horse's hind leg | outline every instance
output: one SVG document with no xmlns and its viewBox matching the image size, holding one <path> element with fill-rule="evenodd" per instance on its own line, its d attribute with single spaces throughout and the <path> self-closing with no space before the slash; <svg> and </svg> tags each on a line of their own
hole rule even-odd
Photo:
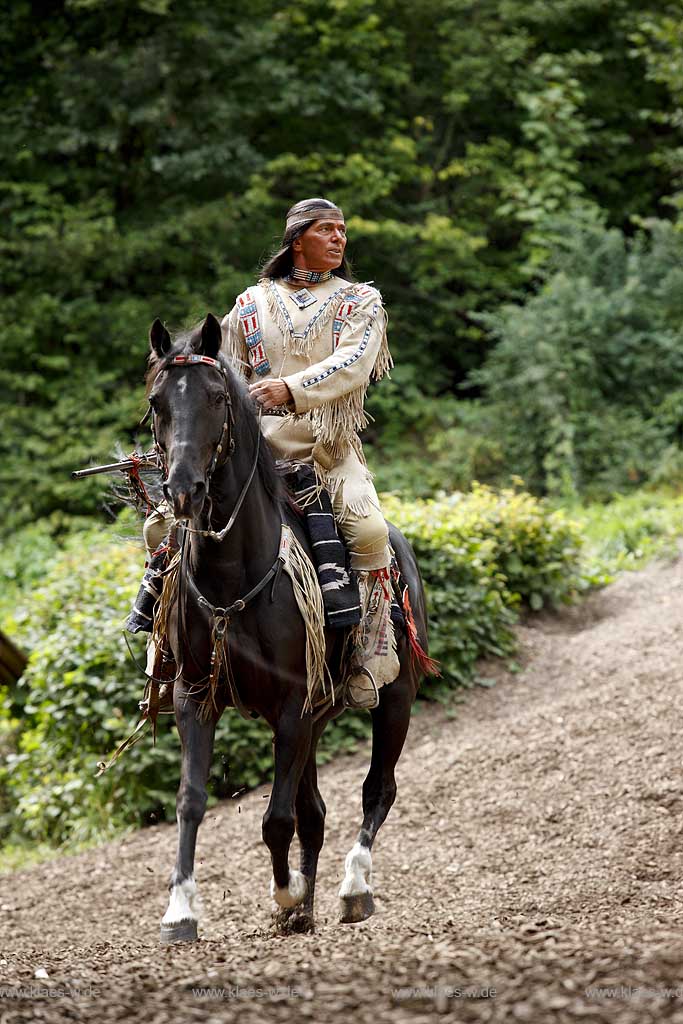
<svg viewBox="0 0 683 1024">
<path fill-rule="evenodd" d="M 345 876 L 340 888 L 340 919 L 343 924 L 363 921 L 374 913 L 374 904 L 371 873 L 372 869 L 371 849 L 377 833 L 387 816 L 396 797 L 395 767 L 401 753 L 408 730 L 411 708 L 416 691 L 411 671 L 404 665 L 400 675 L 381 695 L 379 706 L 372 711 L 372 751 L 371 764 L 363 786 L 363 821 L 356 843 L 347 855 L 345 863 Z"/>
<path fill-rule="evenodd" d="M 170 879 L 170 900 L 161 924 L 160 939 L 162 944 L 193 941 L 197 940 L 197 926 L 199 911 L 199 901 L 194 875 L 194 862 L 197 832 L 204 815 L 207 799 L 206 785 L 210 768 L 216 721 L 202 722 L 196 718 L 197 705 L 177 692 L 174 696 L 176 720 L 182 748 L 181 779 L 176 802 L 178 829 L 178 842 L 176 863 Z"/>
<path fill-rule="evenodd" d="M 324 840 L 324 831 L 326 807 L 318 788 L 317 781 L 316 748 L 323 726 L 317 726 L 312 742 L 308 759 L 304 767 L 295 801 L 296 817 L 296 829 L 300 844 L 300 870 L 307 882 L 307 891 L 303 902 L 294 908 L 281 910 L 278 920 L 278 927 L 281 932 L 310 932 L 314 930 L 314 899 L 318 860 Z"/>
<path fill-rule="evenodd" d="M 300 707 L 293 704 L 282 713 L 275 730 L 274 745 L 274 778 L 270 801 L 263 820 L 263 838 L 271 853 L 273 872 L 271 884 L 271 894 L 280 908 L 288 910 L 301 904 L 305 899 L 308 887 L 306 878 L 302 872 L 289 868 L 288 855 L 295 828 L 295 802 L 303 770 L 308 758 L 311 745 L 311 725 L 310 716 L 301 718 Z"/>
</svg>

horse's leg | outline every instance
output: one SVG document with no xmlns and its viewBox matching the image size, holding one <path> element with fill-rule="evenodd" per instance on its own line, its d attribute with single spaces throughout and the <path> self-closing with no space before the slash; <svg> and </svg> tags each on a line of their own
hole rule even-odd
<svg viewBox="0 0 683 1024">
<path fill-rule="evenodd" d="M 347 855 L 345 862 L 345 876 L 340 888 L 340 919 L 344 924 L 362 921 L 374 913 L 374 905 L 371 874 L 372 868 L 371 848 L 377 833 L 387 816 L 396 796 L 395 767 L 401 753 L 408 730 L 411 708 L 415 694 L 415 684 L 412 672 L 404 659 L 399 677 L 380 692 L 380 704 L 372 713 L 372 751 L 371 764 L 363 786 L 363 822 L 356 843 Z"/>
<path fill-rule="evenodd" d="M 263 838 L 271 853 L 273 872 L 271 883 L 271 895 L 281 909 L 290 909 L 302 903 L 307 893 L 307 880 L 302 872 L 289 868 L 288 855 L 295 828 L 295 801 L 302 773 L 309 756 L 311 745 L 311 716 L 301 717 L 300 706 L 292 703 L 284 709 L 276 725 L 274 740 L 274 773 L 273 786 L 268 807 L 264 816 L 262 830 Z"/>
<path fill-rule="evenodd" d="M 324 831 L 326 807 L 317 785 L 316 749 L 319 737 L 325 727 L 316 722 L 307 762 L 304 767 L 296 796 L 296 829 L 300 844 L 300 870 L 307 882 L 307 891 L 302 903 L 290 910 L 283 909 L 278 916 L 278 927 L 281 932 L 310 932 L 314 930 L 314 899 L 318 859 L 324 840 Z"/>
<path fill-rule="evenodd" d="M 170 900 L 161 924 L 160 942 L 164 944 L 197 940 L 197 924 L 200 907 L 194 875 L 194 862 L 197 833 L 205 812 L 207 798 L 206 785 L 210 768 L 216 723 L 214 719 L 204 722 L 197 719 L 197 703 L 187 698 L 176 689 L 174 696 L 175 715 L 182 750 L 181 777 L 176 804 L 178 827 L 178 841 L 176 863 L 170 879 Z"/>
</svg>

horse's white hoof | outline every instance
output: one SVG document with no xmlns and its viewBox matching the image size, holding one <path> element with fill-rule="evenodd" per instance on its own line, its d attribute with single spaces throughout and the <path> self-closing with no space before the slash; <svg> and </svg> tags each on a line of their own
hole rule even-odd
<svg viewBox="0 0 683 1024">
<path fill-rule="evenodd" d="M 279 906 L 284 909 L 290 909 L 302 903 L 307 893 L 308 885 L 306 878 L 301 872 L 296 869 L 290 869 L 288 886 L 284 888 L 277 888 L 274 878 L 271 878 L 270 893 L 272 897 Z"/>
</svg>

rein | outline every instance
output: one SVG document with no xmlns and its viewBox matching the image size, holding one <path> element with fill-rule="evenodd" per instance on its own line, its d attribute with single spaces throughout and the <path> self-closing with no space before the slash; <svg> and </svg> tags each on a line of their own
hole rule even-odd
<svg viewBox="0 0 683 1024">
<path fill-rule="evenodd" d="M 230 668 L 228 638 L 228 630 L 234 616 L 242 612 L 249 603 L 262 592 L 271 580 L 273 581 L 271 592 L 271 603 L 275 598 L 275 591 L 285 564 L 280 550 L 276 561 L 258 583 L 245 595 L 226 607 L 214 605 L 206 599 L 199 589 L 190 572 L 186 568 L 186 581 L 198 604 L 208 612 L 211 628 L 211 640 L 212 650 L 209 677 L 209 693 L 212 699 L 219 681 L 221 669 L 225 667 L 228 686 L 233 705 L 245 719 L 251 720 L 252 716 L 241 699 Z"/>
<path fill-rule="evenodd" d="M 258 414 L 258 430 L 254 461 L 249 474 L 226 525 L 220 531 L 216 531 L 211 528 L 205 530 L 184 526 L 188 533 L 209 537 L 217 542 L 221 542 L 232 528 L 240 511 L 254 477 L 257 467 L 260 448 L 262 410 L 260 406 Z M 230 454 L 234 453 L 235 447 L 233 443 Z M 207 474 L 207 482 L 210 481 L 210 474 Z M 222 448 L 219 444 L 218 451 Z"/>
</svg>

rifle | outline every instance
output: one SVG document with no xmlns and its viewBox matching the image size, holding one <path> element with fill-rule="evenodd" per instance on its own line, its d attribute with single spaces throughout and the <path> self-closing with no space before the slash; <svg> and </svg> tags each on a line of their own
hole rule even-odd
<svg viewBox="0 0 683 1024">
<path fill-rule="evenodd" d="M 119 471 L 123 473 L 128 473 L 142 469 L 160 469 L 155 451 L 144 454 L 136 455 L 118 462 L 72 471 L 71 476 L 74 479 L 82 479 L 93 475 Z"/>
</svg>

